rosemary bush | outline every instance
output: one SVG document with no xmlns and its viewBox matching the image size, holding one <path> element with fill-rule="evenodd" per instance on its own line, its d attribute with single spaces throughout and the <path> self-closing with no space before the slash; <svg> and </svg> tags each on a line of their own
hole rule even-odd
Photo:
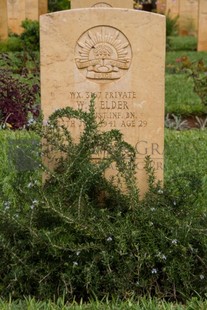
<svg viewBox="0 0 207 310">
<path fill-rule="evenodd" d="M 183 301 L 197 294 L 204 298 L 206 290 L 207 264 L 206 211 L 207 191 L 199 175 L 184 174 L 175 177 L 162 188 L 156 183 L 150 163 L 150 158 L 146 158 L 146 170 L 148 174 L 149 191 L 141 201 L 136 185 L 134 160 L 136 151 L 125 142 L 119 131 L 100 132 L 95 117 L 94 97 L 91 102 L 89 112 L 67 108 L 55 112 L 51 116 L 48 124 L 38 131 L 45 142 L 44 157 L 54 162 L 53 154 L 59 152 L 54 171 L 47 167 L 43 168 L 48 178 L 43 187 L 37 180 L 31 180 L 26 186 L 22 186 L 21 177 L 27 172 L 21 172 L 12 180 L 16 199 L 14 203 L 1 197 L 0 222 L 0 284 L 1 296 L 17 298 L 30 295 L 38 299 L 55 299 L 64 295 L 67 301 L 87 300 L 95 296 L 98 300 L 105 297 L 125 300 L 146 295 L 173 300 Z M 79 141 L 74 141 L 64 122 L 68 119 L 74 118 L 84 124 Z M 117 178 L 106 179 L 103 175 L 113 162 L 117 168 Z M 95 161 L 91 159 L 95 153 L 106 151 L 107 157 Z M 125 191 L 120 190 L 124 181 Z"/>
</svg>

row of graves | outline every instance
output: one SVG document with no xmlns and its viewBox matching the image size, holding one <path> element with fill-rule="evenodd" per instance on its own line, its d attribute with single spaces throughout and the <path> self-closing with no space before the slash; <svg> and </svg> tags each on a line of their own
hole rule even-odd
<svg viewBox="0 0 207 310">
<path fill-rule="evenodd" d="M 48 12 L 48 0 L 0 0 L 0 39 L 6 39 L 8 36 L 8 31 L 17 34 L 21 34 L 23 30 L 21 26 L 22 21 L 26 19 L 33 20 L 39 20 L 39 16 Z"/>
<path fill-rule="evenodd" d="M 174 18 L 178 17 L 179 35 L 194 35 L 198 36 L 198 42 L 197 51 L 207 51 L 207 0 L 157 0 L 157 11 L 165 15 L 169 14 L 170 18 Z"/>
<path fill-rule="evenodd" d="M 179 35 L 194 35 L 198 36 L 198 51 L 207 51 L 207 0 L 156 0 L 155 10 L 159 13 L 167 15 L 168 14 L 173 18 L 178 17 L 179 31 Z M 0 39 L 5 39 L 8 35 L 8 29 L 14 33 L 20 34 L 22 31 L 21 22 L 26 19 L 38 20 L 39 16 L 48 12 L 48 0 L 0 0 Z M 137 0 L 107 0 L 104 2 L 99 2 L 99 0 L 71 0 L 71 9 L 90 7 L 99 7 L 134 8 L 140 8 L 139 3 L 144 2 Z M 142 4 L 144 11 L 150 3 L 148 0 L 149 3 Z"/>
</svg>

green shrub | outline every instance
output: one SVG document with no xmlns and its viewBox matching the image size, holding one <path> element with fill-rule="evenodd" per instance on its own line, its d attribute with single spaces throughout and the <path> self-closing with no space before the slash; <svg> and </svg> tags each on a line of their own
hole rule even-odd
<svg viewBox="0 0 207 310">
<path fill-rule="evenodd" d="M 20 38 L 22 42 L 23 48 L 29 51 L 30 50 L 35 51 L 39 50 L 40 45 L 39 38 L 39 22 L 37 21 L 27 19 L 22 22 L 22 26 L 24 29 L 23 33 L 20 36 Z"/>
<path fill-rule="evenodd" d="M 165 82 L 166 88 L 166 113 L 173 113 L 177 115 L 181 115 L 186 116 L 194 114 L 195 115 L 199 115 L 205 112 L 204 108 L 199 97 L 194 93 L 193 88 L 193 81 L 187 78 L 186 74 L 166 74 Z"/>
<path fill-rule="evenodd" d="M 168 11 L 168 14 L 166 16 L 166 35 L 167 37 L 175 35 L 177 35 L 178 29 L 178 16 L 174 17 L 171 17 Z"/>
<path fill-rule="evenodd" d="M 13 129 L 18 129 L 28 127 L 31 122 L 35 122 L 39 115 L 39 105 L 38 101 L 39 89 L 39 85 L 37 84 L 29 85 L 28 83 L 22 82 L 18 79 L 12 76 L 10 72 L 6 70 L 0 70 L 0 86 L 1 90 L 0 95 L 0 129 L 4 129 L 8 126 Z"/>
<path fill-rule="evenodd" d="M 150 190 L 143 199 L 139 201 L 134 176 L 134 149 L 123 140 L 119 131 L 99 132 L 95 117 L 94 105 L 92 101 L 89 112 L 77 111 L 68 108 L 56 111 L 50 118 L 50 122 L 39 132 L 50 146 L 50 157 L 53 161 L 52 153 L 60 150 L 55 171 L 47 171 L 51 175 L 43 187 L 33 180 L 26 186 L 22 186 L 23 172 L 19 172 L 16 178 L 12 179 L 16 199 L 14 205 L 6 196 L 0 197 L 2 204 L 0 211 L 0 258 L 2 263 L 0 267 L 0 282 L 1 296 L 11 295 L 15 298 L 31 295 L 39 299 L 57 298 L 64 295 L 68 301 L 77 300 L 87 300 L 95 295 L 99 300 L 105 297 L 125 300 L 133 296 L 137 298 L 144 295 L 182 301 L 195 295 L 205 297 L 206 287 L 207 242 L 206 233 L 206 207 L 207 197 L 206 184 L 201 178 L 200 173 L 184 173 L 172 176 L 163 189 L 159 185 L 154 183 L 154 177 L 149 158 L 146 159 L 146 169 L 148 176 Z M 74 142 L 63 122 L 60 126 L 58 119 L 73 118 L 82 122 L 83 130 L 79 142 Z M 104 171 L 115 161 L 119 177 L 126 183 L 127 189 L 124 194 L 120 189 L 119 179 L 105 180 Z M 109 156 L 98 161 L 91 161 L 91 154 L 105 150 Z"/>
<path fill-rule="evenodd" d="M 207 66 L 201 58 L 198 62 L 191 62 L 189 58 L 185 56 L 180 59 L 180 61 L 182 65 L 181 70 L 182 70 L 188 74 L 188 76 L 192 78 L 194 85 L 193 89 L 194 91 L 199 97 L 203 106 L 204 106 L 207 112 Z"/>
<path fill-rule="evenodd" d="M 168 37 L 168 47 L 167 45 L 168 51 L 196 51 L 197 49 L 197 38 L 194 36 L 173 36 L 171 33 Z"/>
<path fill-rule="evenodd" d="M 19 37 L 9 37 L 8 39 L 4 41 L 0 41 L 0 52 L 9 52 L 22 51 L 23 48 L 22 43 Z"/>
<path fill-rule="evenodd" d="M 55 0 L 49 0 L 48 4 L 49 12 L 53 12 L 57 11 L 66 10 L 70 8 L 70 1 L 66 0 L 59 0 L 53 1 Z"/>
</svg>

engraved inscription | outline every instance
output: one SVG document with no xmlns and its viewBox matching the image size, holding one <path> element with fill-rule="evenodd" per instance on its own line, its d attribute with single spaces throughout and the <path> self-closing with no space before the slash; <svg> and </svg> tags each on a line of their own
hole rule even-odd
<svg viewBox="0 0 207 310">
<path fill-rule="evenodd" d="M 105 7 L 113 7 L 111 5 L 103 2 L 98 2 L 100 3 L 97 3 L 91 7 L 102 7 L 100 8 Z"/>
<path fill-rule="evenodd" d="M 116 91 L 114 92 L 95 92 L 97 107 L 98 105 L 99 109 L 96 113 L 96 117 L 99 123 L 99 126 L 103 128 L 118 128 L 123 129 L 132 127 L 142 129 L 148 126 L 148 122 L 143 116 L 141 110 L 145 104 L 145 101 L 137 102 L 137 95 L 135 91 Z M 70 102 L 73 101 L 77 108 L 82 110 L 87 111 L 91 97 L 92 93 L 88 91 L 84 92 L 74 91 L 69 92 L 69 98 Z M 134 109 L 135 107 L 140 110 L 140 114 L 138 116 Z"/>
<path fill-rule="evenodd" d="M 99 26 L 90 29 L 85 32 L 79 39 L 76 45 L 75 52 L 75 56 L 76 64 L 79 70 L 84 74 L 86 78 L 94 81 L 100 83 L 110 82 L 114 80 L 120 79 L 125 72 L 129 69 L 131 63 L 132 57 L 132 53 L 130 44 L 128 40 L 124 34 L 117 29 L 109 26 Z"/>
<path fill-rule="evenodd" d="M 18 1 L 16 0 L 9 0 L 8 3 L 12 5 L 13 5 Z"/>
<path fill-rule="evenodd" d="M 198 1 L 196 0 L 188 0 L 189 3 L 192 4 L 196 3 Z"/>
</svg>

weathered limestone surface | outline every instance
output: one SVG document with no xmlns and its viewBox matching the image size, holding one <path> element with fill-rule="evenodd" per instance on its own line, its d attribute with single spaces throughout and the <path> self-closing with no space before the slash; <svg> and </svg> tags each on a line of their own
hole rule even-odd
<svg viewBox="0 0 207 310">
<path fill-rule="evenodd" d="M 39 0 L 39 16 L 43 14 L 46 14 L 48 11 L 48 0 Z"/>
<path fill-rule="evenodd" d="M 0 0 L 0 40 L 4 40 L 7 39 L 8 35 L 8 30 L 7 13 L 7 0 Z"/>
<path fill-rule="evenodd" d="M 21 22 L 26 19 L 26 13 L 25 4 L 25 0 L 7 0 L 8 10 L 8 24 L 9 30 L 15 33 L 20 34 L 23 30 L 21 26 Z"/>
<path fill-rule="evenodd" d="M 105 1 L 97 0 L 71 0 L 71 9 L 82 8 L 92 7 L 95 8 L 103 8 L 101 7 L 108 8 L 112 7 L 115 8 L 128 8 L 132 9 L 134 4 L 133 0 L 103 0 Z"/>
<path fill-rule="evenodd" d="M 43 14 L 47 13 L 48 4 L 48 0 L 7 0 L 8 12 L 8 24 L 9 30 L 15 33 L 20 34 L 22 33 L 23 29 L 21 26 L 22 21 L 26 19 L 37 20 L 38 20 L 40 15 Z"/>
<path fill-rule="evenodd" d="M 182 35 L 195 35 L 197 34 L 198 24 L 198 0 L 181 0 L 180 2 L 179 21 L 179 34 Z"/>
<path fill-rule="evenodd" d="M 179 15 L 180 11 L 180 1 L 184 1 L 182 0 L 166 0 L 166 13 L 170 13 L 168 14 L 173 18 Z"/>
<path fill-rule="evenodd" d="M 45 121 L 58 108 L 69 106 L 78 109 L 88 110 L 91 93 L 95 93 L 97 97 L 95 102 L 97 119 L 102 121 L 102 130 L 118 129 L 123 133 L 125 140 L 135 147 L 137 153 L 136 157 L 138 184 L 142 194 L 146 189 L 146 174 L 144 168 L 145 159 L 148 154 L 152 158 L 157 178 L 163 180 L 164 119 L 164 82 L 165 60 L 165 17 L 157 14 L 127 9 L 107 9 L 95 8 L 91 8 L 58 12 L 41 16 L 40 20 L 41 32 L 41 102 Z M 67 124 L 75 139 L 80 135 L 80 128 L 77 121 L 72 120 Z"/>
<path fill-rule="evenodd" d="M 157 13 L 164 14 L 165 14 L 166 10 L 167 0 L 157 0 L 156 7 Z"/>
<path fill-rule="evenodd" d="M 199 5 L 199 12 L 198 29 L 198 51 L 207 51 L 207 0 L 200 0 Z"/>
<path fill-rule="evenodd" d="M 37 0 L 36 1 L 32 0 L 25 0 L 25 14 L 26 18 L 33 20 L 38 20 L 39 16 L 39 1 Z"/>
</svg>

